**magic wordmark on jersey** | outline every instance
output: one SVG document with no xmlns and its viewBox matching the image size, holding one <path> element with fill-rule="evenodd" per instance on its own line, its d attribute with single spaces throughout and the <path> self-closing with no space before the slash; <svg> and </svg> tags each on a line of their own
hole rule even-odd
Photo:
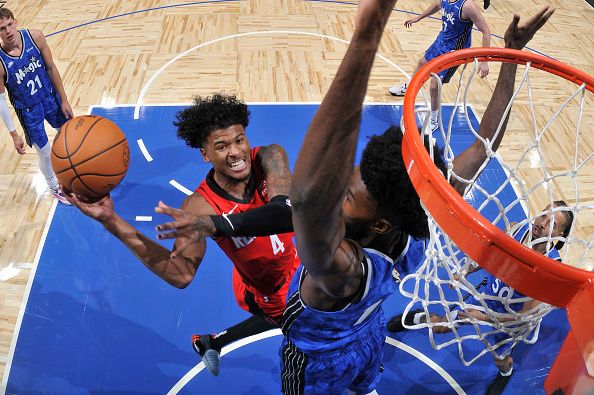
<svg viewBox="0 0 594 395">
<path fill-rule="evenodd" d="M 13 72 L 17 83 L 20 85 L 27 75 L 27 74 L 32 73 L 36 70 L 42 67 L 41 60 L 33 56 L 32 56 L 29 64 Z M 10 68 L 12 64 L 8 63 L 8 68 Z"/>
</svg>

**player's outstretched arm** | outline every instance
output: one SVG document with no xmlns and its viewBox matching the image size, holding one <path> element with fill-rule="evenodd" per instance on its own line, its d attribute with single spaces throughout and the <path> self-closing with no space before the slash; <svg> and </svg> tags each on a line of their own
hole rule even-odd
<svg viewBox="0 0 594 395">
<path fill-rule="evenodd" d="M 158 225 L 155 229 L 159 232 L 158 239 L 184 238 L 178 240 L 172 253 L 173 258 L 190 245 L 208 237 L 259 236 L 265 236 L 293 232 L 291 205 L 287 196 L 283 195 L 276 195 L 269 203 L 257 208 L 237 214 L 215 215 L 198 215 L 187 211 L 176 209 L 160 201 L 155 209 L 157 213 L 169 215 L 173 221 Z"/>
<path fill-rule="evenodd" d="M 358 287 L 359 281 L 352 281 L 352 272 L 360 262 L 357 250 L 344 240 L 344 221 L 342 217 L 341 207 L 353 169 L 355 152 L 359 133 L 362 106 L 373 62 L 386 24 L 396 1 L 374 0 L 362 0 L 359 5 L 354 35 L 332 83 L 308 129 L 296 161 L 290 194 L 297 247 L 302 262 L 318 286 L 331 296 L 342 297 L 349 295 L 353 286 Z"/>
<path fill-rule="evenodd" d="M 441 4 L 439 0 L 433 2 L 430 6 L 419 15 L 405 20 L 404 25 L 405 27 L 409 28 L 413 25 L 412 24 L 416 23 L 425 18 L 437 12 L 441 9 Z"/>
<path fill-rule="evenodd" d="M 504 120 L 500 132 L 496 133 L 507 106 L 513 94 L 517 65 L 512 63 L 503 63 L 499 75 L 494 92 L 485 112 L 479 128 L 479 136 L 491 142 L 493 151 L 497 150 L 504 135 L 509 117 L 509 112 Z M 554 8 L 546 6 L 520 26 L 520 15 L 515 15 L 504 36 L 505 47 L 520 50 L 529 42 L 534 35 L 546 22 L 554 12 Z M 485 145 L 480 139 L 476 139 L 472 145 L 455 158 L 453 165 L 454 173 L 467 180 L 473 178 L 487 157 Z M 467 184 L 454 178 L 451 183 L 457 191 L 462 194 Z"/>
<path fill-rule="evenodd" d="M 64 112 L 65 117 L 69 119 L 73 117 L 73 112 L 66 95 L 62 80 L 58 70 L 54 62 L 51 51 L 43 33 L 38 30 L 30 30 L 33 39 L 41 52 L 46 71 L 52 84 L 59 96 L 62 102 L 61 107 L 63 114 Z"/>
<path fill-rule="evenodd" d="M 489 26 L 475 2 L 473 0 L 469 0 L 464 3 L 462 14 L 462 18 L 471 20 L 473 23 L 482 34 L 482 47 L 490 47 L 491 39 L 491 32 Z M 479 65 L 479 73 L 481 78 L 485 78 L 489 74 L 489 69 L 488 62 L 481 62 Z"/>
<path fill-rule="evenodd" d="M 115 236 L 150 270 L 166 282 L 178 288 L 185 288 L 193 279 L 204 256 L 206 245 L 204 240 L 187 247 L 179 256 L 172 258 L 169 250 L 144 235 L 115 212 L 113 202 L 109 195 L 94 203 L 88 203 L 71 193 L 67 193 L 67 199 L 84 214 L 98 221 L 111 233 Z M 189 211 L 198 211 L 203 205 L 193 194 L 183 203 L 182 208 Z"/>
</svg>

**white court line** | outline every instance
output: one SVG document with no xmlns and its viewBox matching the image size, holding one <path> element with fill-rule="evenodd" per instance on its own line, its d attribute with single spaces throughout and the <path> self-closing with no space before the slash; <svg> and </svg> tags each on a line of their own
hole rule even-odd
<svg viewBox="0 0 594 395">
<path fill-rule="evenodd" d="M 399 349 L 408 353 L 427 365 L 427 366 L 431 368 L 445 380 L 452 388 L 457 394 L 462 395 L 466 395 L 465 391 L 464 391 L 452 376 L 440 366 L 427 356 L 415 349 L 401 342 L 386 336 L 386 343 L 387 343 Z"/>
<path fill-rule="evenodd" d="M 190 195 L 193 193 L 191 190 L 185 187 L 179 183 L 175 180 L 174 181 L 173 179 L 169 181 L 170 186 L 171 185 L 182 192 L 183 193 L 189 196 Z"/>
<path fill-rule="evenodd" d="M 6 392 L 7 384 L 11 368 L 17 341 L 28 301 L 33 282 L 35 278 L 41 254 L 57 207 L 58 201 L 54 199 L 54 200 L 47 219 L 44 228 L 33 262 L 31 266 L 31 270 L 22 300 L 14 331 L 12 337 L 7 361 L 5 366 L 4 373 L 0 387 L 0 394 L 4 394 Z M 90 105 L 87 114 L 91 114 L 92 110 L 95 106 Z M 22 265 L 28 265 L 26 262 Z"/>
<path fill-rule="evenodd" d="M 249 344 L 275 336 L 281 336 L 282 334 L 281 329 L 274 329 L 259 334 L 250 336 L 222 348 L 220 356 L 221 357 L 237 349 Z M 172 395 L 176 394 L 201 371 L 205 369 L 204 363 L 200 362 L 180 379 L 168 392 L 167 395 Z"/>
<path fill-rule="evenodd" d="M 390 337 L 386 337 L 386 343 L 405 352 L 415 357 L 420 361 L 424 363 L 442 377 L 452 388 L 458 395 L 466 395 L 465 391 L 459 385 L 454 378 L 427 356 L 415 349 Z M 249 344 L 275 336 L 282 336 L 281 329 L 275 329 L 245 338 L 224 347 L 221 351 L 221 357 Z M 168 392 L 167 395 L 175 395 L 181 390 L 199 373 L 206 368 L 204 363 L 200 362 L 180 379 Z"/>
<path fill-rule="evenodd" d="M 150 162 L 154 160 L 148 151 L 142 139 L 138 139 L 137 142 L 139 148 L 147 161 L 148 162 Z"/>
<path fill-rule="evenodd" d="M 148 222 L 152 221 L 153 216 L 136 216 L 135 219 L 136 221 L 141 222 Z"/>
<path fill-rule="evenodd" d="M 234 34 L 220 37 L 198 45 L 183 52 L 177 55 L 162 66 L 151 77 L 143 87 L 137 99 L 133 118 L 138 120 L 140 108 L 143 104 L 143 100 L 146 93 L 152 84 L 164 70 L 179 59 L 196 50 L 220 41 L 241 37 L 256 35 L 272 35 L 276 34 L 295 35 L 303 35 L 319 37 L 344 43 L 349 45 L 349 41 L 338 38 L 317 33 L 297 31 L 273 30 L 268 30 L 264 31 L 257 31 Z M 411 77 L 409 74 L 405 72 L 402 68 L 379 53 L 376 56 L 384 61 L 391 66 L 395 68 L 405 75 L 407 79 Z"/>
<path fill-rule="evenodd" d="M 25 290 L 19 311 L 9 350 L 9 353 L 7 358 L 2 382 L 0 385 L 0 394 L 4 394 L 6 391 L 8 379 L 16 346 L 16 344 L 22 323 L 26 306 L 28 301 L 38 265 L 41 253 L 51 224 L 53 219 L 58 202 L 57 200 L 52 198 L 54 200 L 44 227 L 43 233 L 38 246 L 32 267 Z"/>
</svg>

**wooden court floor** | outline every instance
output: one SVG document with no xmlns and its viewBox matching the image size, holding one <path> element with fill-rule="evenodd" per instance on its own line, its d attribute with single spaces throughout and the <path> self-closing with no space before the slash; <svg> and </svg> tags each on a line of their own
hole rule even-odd
<svg viewBox="0 0 594 395">
<path fill-rule="evenodd" d="M 89 106 L 137 103 L 189 103 L 194 95 L 208 95 L 218 91 L 233 92 L 247 102 L 319 102 L 327 90 L 352 34 L 356 3 L 294 0 L 257 0 L 184 2 L 172 0 L 109 1 L 97 0 L 8 0 L 5 5 L 14 12 L 21 27 L 40 29 L 46 34 L 71 104 L 77 116 L 88 113 Z M 31 148 L 24 157 L 17 154 L 7 133 L 1 132 L 0 141 L 0 373 L 2 377 L 14 338 L 13 334 L 42 233 L 53 203 L 37 166 L 37 156 Z M 407 30 L 401 24 L 413 13 L 421 13 L 430 1 L 401 0 L 391 18 L 379 52 L 390 62 L 376 60 L 367 96 L 368 102 L 395 102 L 386 89 L 407 79 L 403 72 L 410 73 L 441 27 L 438 19 L 427 19 Z M 594 75 L 594 9 L 585 0 L 549 1 L 557 10 L 555 15 L 530 44 L 531 48 Z M 493 34 L 492 46 L 503 46 L 501 38 L 514 11 L 527 16 L 548 2 L 529 0 L 523 1 L 495 0 L 484 14 Z M 534 82 L 537 89 L 537 122 L 542 123 L 571 92 L 545 76 Z M 504 158 L 512 153 L 515 141 L 524 140 L 530 112 L 529 101 L 521 99 L 514 108 L 526 118 L 512 119 L 501 153 Z M 576 121 L 570 117 L 559 122 L 560 131 L 548 144 L 551 156 L 562 162 L 573 145 L 572 129 Z M 489 78 L 477 82 L 469 101 L 481 115 L 494 89 L 498 68 L 493 65 Z M 591 94 L 586 101 L 583 129 L 590 132 L 582 135 L 580 146 L 586 154 L 594 151 L 594 105 Z M 587 235 L 594 233 L 594 215 L 580 221 L 580 231 Z M 585 173 L 591 175 L 582 198 L 593 202 L 592 167 Z M 453 101 L 454 92 L 445 88 L 444 101 Z M 480 43 L 480 32 L 474 32 L 473 44 Z"/>
</svg>

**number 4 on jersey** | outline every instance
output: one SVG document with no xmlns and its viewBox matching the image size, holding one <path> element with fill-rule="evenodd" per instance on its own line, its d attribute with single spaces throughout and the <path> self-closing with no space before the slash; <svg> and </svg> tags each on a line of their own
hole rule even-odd
<svg viewBox="0 0 594 395">
<path fill-rule="evenodd" d="M 270 238 L 273 251 L 273 254 L 276 255 L 280 252 L 281 253 L 285 251 L 284 245 L 281 241 L 277 235 L 270 235 Z"/>
</svg>

